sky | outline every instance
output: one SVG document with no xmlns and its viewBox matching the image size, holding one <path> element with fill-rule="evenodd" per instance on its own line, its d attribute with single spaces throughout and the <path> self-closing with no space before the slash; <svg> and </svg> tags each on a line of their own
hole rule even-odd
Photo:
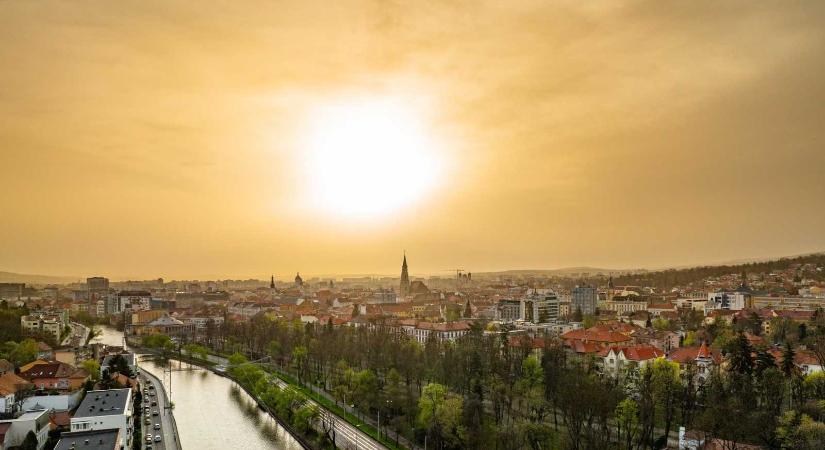
<svg viewBox="0 0 825 450">
<path fill-rule="evenodd" d="M 620 269 L 677 266 L 825 251 L 825 2 L 491 1 L 214 1 L 96 1 L 0 1 L 0 270 L 24 273 L 112 277 L 225 278 L 336 274 L 397 273 L 405 250 L 412 274 L 589 266 Z"/>
</svg>

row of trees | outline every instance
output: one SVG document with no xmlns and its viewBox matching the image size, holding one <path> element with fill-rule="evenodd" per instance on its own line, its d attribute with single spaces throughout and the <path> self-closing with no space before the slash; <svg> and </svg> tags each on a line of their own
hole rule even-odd
<svg viewBox="0 0 825 450">
<path fill-rule="evenodd" d="M 331 427 L 328 429 L 324 428 L 322 433 L 317 433 L 312 426 L 320 417 L 317 408 L 311 404 L 303 393 L 291 387 L 281 389 L 262 368 L 253 364 L 248 364 L 247 358 L 237 352 L 229 358 L 230 367 L 227 371 L 254 396 L 275 413 L 280 420 L 290 425 L 294 431 L 309 439 L 314 440 L 317 445 L 324 447 L 334 447 L 334 432 Z"/>
<path fill-rule="evenodd" d="M 794 347 L 785 346 L 786 357 L 778 364 L 766 349 L 752 349 L 741 330 L 735 330 L 723 347 L 730 369 L 709 374 L 705 383 L 699 386 L 696 366 L 679 367 L 662 359 L 643 369 L 628 366 L 618 378 L 602 376 L 596 359 L 571 356 L 556 339 L 548 337 L 541 342 L 542 352 L 538 354 L 529 346 L 511 343 L 506 334 L 485 334 L 481 325 L 474 325 L 469 333 L 454 343 L 431 339 L 422 345 L 383 326 L 357 328 L 304 325 L 300 323 L 257 317 L 246 323 L 226 323 L 214 332 L 211 343 L 221 352 L 241 352 L 255 358 L 268 356 L 302 383 L 317 385 L 342 404 L 354 406 L 365 415 L 375 417 L 380 413 L 382 423 L 406 438 L 440 448 L 480 448 L 492 445 L 498 449 L 601 448 L 639 449 L 660 447 L 680 426 L 704 431 L 705 437 L 783 448 L 795 438 L 793 449 L 807 442 L 814 448 L 824 443 L 816 435 L 825 407 L 825 376 L 804 376 L 792 365 Z M 811 323 L 809 337 L 819 337 L 825 328 Z M 687 336 L 693 340 L 707 332 L 701 329 Z"/>
</svg>

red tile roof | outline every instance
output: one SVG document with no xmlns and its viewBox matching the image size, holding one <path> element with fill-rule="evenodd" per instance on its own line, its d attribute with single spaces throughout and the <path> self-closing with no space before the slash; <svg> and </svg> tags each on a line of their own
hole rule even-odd
<svg viewBox="0 0 825 450">
<path fill-rule="evenodd" d="M 612 350 L 614 354 L 623 353 L 626 359 L 634 361 L 644 361 L 657 358 L 664 357 L 665 353 L 660 349 L 650 346 L 636 346 L 626 347 L 612 346 L 604 352 L 604 357 Z"/>
<path fill-rule="evenodd" d="M 669 360 L 682 364 L 693 363 L 699 354 L 701 349 L 703 346 L 702 354 L 710 356 L 714 361 L 717 364 L 721 363 L 721 354 L 716 349 L 708 349 L 703 343 L 702 347 L 682 347 L 672 351 L 668 357 Z"/>
<path fill-rule="evenodd" d="M 560 337 L 565 340 L 578 340 L 586 342 L 604 343 L 605 344 L 626 342 L 631 340 L 630 336 L 614 331 L 591 331 L 593 328 L 585 330 L 572 330 L 565 333 Z"/>
</svg>

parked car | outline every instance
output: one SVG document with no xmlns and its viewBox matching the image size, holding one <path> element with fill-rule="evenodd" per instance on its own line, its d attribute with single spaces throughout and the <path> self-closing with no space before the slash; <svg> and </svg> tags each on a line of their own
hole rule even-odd
<svg viewBox="0 0 825 450">
<path fill-rule="evenodd" d="M 154 425 L 154 429 L 156 430 L 160 430 L 161 428 L 161 427 L 160 423 L 155 423 Z"/>
<path fill-rule="evenodd" d="M 156 435 L 154 439 L 155 442 L 161 442 L 161 437 L 160 435 Z"/>
<path fill-rule="evenodd" d="M 157 409 L 153 411 L 152 415 L 157 416 L 159 415 L 159 413 Z"/>
</svg>

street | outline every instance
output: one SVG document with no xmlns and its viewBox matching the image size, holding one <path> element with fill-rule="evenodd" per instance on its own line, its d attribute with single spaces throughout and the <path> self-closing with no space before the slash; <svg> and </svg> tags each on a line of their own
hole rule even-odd
<svg viewBox="0 0 825 450">
<path fill-rule="evenodd" d="M 140 376 L 143 398 L 143 402 L 140 411 L 135 411 L 135 420 L 140 420 L 142 425 L 142 448 L 156 450 L 179 450 L 180 446 L 176 434 L 176 430 L 173 421 L 172 411 L 169 407 L 167 395 L 160 380 L 147 372 L 141 372 Z M 152 434 L 152 442 L 150 448 L 146 438 L 147 434 Z M 154 437 L 160 433 L 161 441 L 157 442 Z M 160 430 L 155 429 L 156 424 L 160 424 Z M 150 424 L 145 423 L 148 416 Z M 147 417 L 146 407 L 148 407 L 149 414 Z M 153 415 L 156 410 L 159 415 Z"/>
</svg>

